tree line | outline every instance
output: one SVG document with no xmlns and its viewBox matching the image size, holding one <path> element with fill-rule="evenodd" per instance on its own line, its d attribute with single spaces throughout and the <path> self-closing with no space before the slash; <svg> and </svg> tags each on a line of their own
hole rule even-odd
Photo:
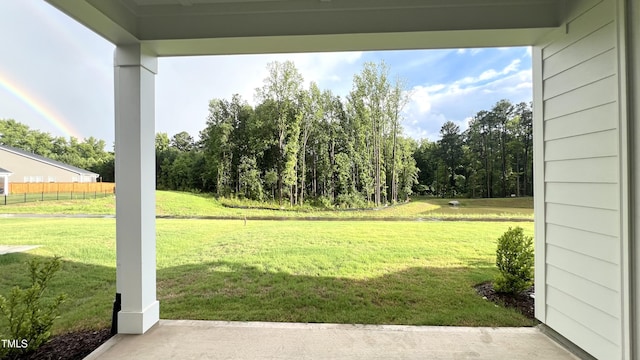
<svg viewBox="0 0 640 360">
<path fill-rule="evenodd" d="M 100 174 L 101 181 L 108 182 L 114 182 L 114 153 L 105 150 L 105 141 L 90 137 L 80 141 L 74 137 L 67 139 L 63 137 L 55 137 L 48 133 L 34 129 L 13 119 L 0 119 L 0 144 L 17 148 L 61 162 Z"/>
<path fill-rule="evenodd" d="M 416 190 L 422 193 L 430 193 L 444 197 L 462 196 L 487 198 L 513 196 L 533 196 L 533 137 L 531 104 L 523 103 L 513 104 L 507 100 L 500 100 L 489 110 L 482 110 L 470 119 L 468 128 L 462 133 L 459 126 L 452 122 L 445 122 L 440 131 L 441 138 L 438 142 L 421 141 L 414 155 L 420 171 L 418 179 L 419 183 Z"/>
<path fill-rule="evenodd" d="M 273 200 L 292 205 L 304 204 L 307 199 L 330 205 L 350 207 L 391 203 L 407 200 L 417 182 L 418 170 L 413 155 L 416 148 L 416 142 L 402 135 L 401 118 L 402 109 L 407 100 L 400 81 L 389 79 L 389 68 L 383 63 L 366 63 L 360 73 L 354 76 L 352 89 L 345 100 L 328 90 L 322 90 L 313 81 L 307 89 L 303 87 L 303 78 L 292 61 L 268 63 L 268 75 L 261 88 L 256 89 L 257 106 L 252 107 L 237 94 L 230 99 L 214 99 L 210 101 L 208 119 L 196 143 L 188 133 L 180 133 L 169 139 L 165 133 L 156 135 L 157 163 L 157 184 L 159 188 L 206 191 L 221 196 L 235 196 L 257 200 Z"/>
<path fill-rule="evenodd" d="M 211 99 L 205 127 L 197 140 L 184 131 L 170 137 L 165 133 L 156 133 L 156 185 L 158 189 L 206 192 L 222 197 L 236 197 L 262 201 L 277 201 L 282 204 L 301 205 L 310 202 L 326 206 L 357 207 L 390 204 L 407 200 L 415 193 L 447 197 L 496 197 L 533 195 L 533 145 L 531 104 L 514 104 L 502 99 L 489 110 L 482 110 L 470 119 L 466 130 L 461 132 L 458 125 L 450 121 L 441 126 L 439 141 L 424 139 L 417 141 L 403 134 L 402 115 L 408 96 L 400 79 L 391 79 L 387 65 L 383 63 L 365 63 L 360 73 L 354 75 L 351 92 L 343 99 L 313 82 L 305 89 L 303 77 L 291 61 L 269 63 L 263 85 L 256 90 L 257 105 L 252 106 L 238 95 L 225 99 Z M 114 181 L 114 152 L 104 151 L 105 142 L 91 137 L 80 142 L 73 137 L 68 140 L 35 130 L 13 120 L 0 120 L 0 142 L 101 174 L 104 181 Z"/>
<path fill-rule="evenodd" d="M 326 204 L 345 206 L 381 205 L 406 200 L 415 192 L 440 196 L 496 197 L 533 195 L 533 146 L 531 105 L 524 103 L 514 104 L 502 99 L 489 110 L 482 110 L 470 119 L 468 128 L 463 133 L 453 121 L 442 125 L 438 142 L 424 139 L 419 142 L 404 136 L 401 124 L 403 107 L 408 99 L 400 80 L 391 80 L 388 67 L 383 63 L 366 63 L 360 73 L 354 76 L 351 92 L 344 99 L 311 83 L 307 89 L 302 87 L 303 79 L 292 62 L 268 64 L 269 74 L 261 88 L 256 89 L 257 106 L 253 107 L 236 94 L 230 99 L 214 99 L 210 101 L 206 126 L 197 142 L 187 133 L 180 133 L 169 139 L 165 133 L 156 137 L 157 157 L 157 183 L 160 188 L 205 191 L 221 196 L 235 196 L 258 200 L 274 200 L 291 204 L 303 204 L 306 198 Z"/>
</svg>

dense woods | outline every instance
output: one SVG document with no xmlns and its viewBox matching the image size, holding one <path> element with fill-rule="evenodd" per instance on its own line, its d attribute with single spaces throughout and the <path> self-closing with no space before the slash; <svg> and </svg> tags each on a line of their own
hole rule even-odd
<svg viewBox="0 0 640 360">
<path fill-rule="evenodd" d="M 323 204 L 350 207 L 384 204 L 407 200 L 417 182 L 418 170 L 413 155 L 417 145 L 414 141 L 402 135 L 401 116 L 406 97 L 399 80 L 390 80 L 388 67 L 384 64 L 366 63 L 360 74 L 354 77 L 352 90 L 345 100 L 313 83 L 307 88 L 303 88 L 303 78 L 292 62 L 275 62 L 268 65 L 269 74 L 261 88 L 256 89 L 257 106 L 252 107 L 237 94 L 230 99 L 213 99 L 210 103 L 206 128 L 200 132 L 200 140 L 196 142 L 186 133 L 175 134 L 170 140 L 166 134 L 157 134 L 156 141 L 158 159 L 157 183 L 160 188 L 207 191 L 222 196 L 236 196 L 258 200 L 270 199 L 293 205 L 303 204 L 310 199 Z"/>
<path fill-rule="evenodd" d="M 466 131 L 461 131 L 459 125 L 449 121 L 441 127 L 439 141 L 415 140 L 405 135 L 402 126 L 403 109 L 408 100 L 408 94 L 401 80 L 391 77 L 389 68 L 383 63 L 366 63 L 359 74 L 354 75 L 351 92 L 344 99 L 312 83 L 305 89 L 303 77 L 291 61 L 268 63 L 268 75 L 254 96 L 258 105 L 252 106 L 238 95 L 225 99 L 211 99 L 205 127 L 196 139 L 184 131 L 171 136 L 165 133 L 156 133 L 156 186 L 160 189 L 206 192 L 225 197 L 235 197 L 293 205 L 311 204 L 346 207 L 377 206 L 405 201 L 414 193 L 442 196 L 495 197 L 533 195 L 532 142 L 532 112 L 529 103 L 514 104 L 502 99 L 489 110 L 482 110 L 470 119 Z M 11 120 L 0 120 L 0 142 L 100 173 L 105 181 L 113 180 L 113 153 L 104 150 L 104 141 L 90 138 L 84 140 L 56 138 Z"/>
<path fill-rule="evenodd" d="M 416 191 L 450 197 L 458 196 L 479 197 L 533 196 L 533 138 L 531 105 L 524 103 L 514 105 L 506 100 L 501 100 L 489 110 L 482 110 L 470 119 L 468 128 L 462 133 L 459 126 L 451 122 L 445 122 L 440 131 L 441 139 L 436 142 L 422 140 L 415 151 L 414 157 L 420 170 Z"/>
<path fill-rule="evenodd" d="M 462 132 L 456 123 L 448 122 L 441 127 L 440 140 L 434 142 L 424 139 L 419 142 L 404 135 L 401 123 L 407 93 L 399 79 L 390 79 L 389 68 L 383 63 L 366 63 L 360 73 L 354 76 L 351 93 L 344 99 L 311 83 L 307 89 L 303 88 L 303 79 L 292 62 L 268 64 L 269 74 L 262 87 L 256 90 L 257 105 L 253 108 L 237 94 L 230 99 L 213 99 L 210 103 L 206 128 L 200 132 L 200 138 L 197 142 L 187 133 L 176 134 L 170 140 L 167 134 L 157 134 L 157 187 L 168 189 L 194 190 L 212 192 L 220 196 L 235 196 L 258 200 L 275 200 L 295 205 L 310 200 L 324 204 L 349 207 L 387 204 L 406 200 L 413 192 L 443 196 L 495 197 L 532 195 L 532 112 L 529 103 L 513 104 L 506 100 L 500 101 L 489 110 L 479 111 L 469 122 L 468 129 Z"/>
</svg>

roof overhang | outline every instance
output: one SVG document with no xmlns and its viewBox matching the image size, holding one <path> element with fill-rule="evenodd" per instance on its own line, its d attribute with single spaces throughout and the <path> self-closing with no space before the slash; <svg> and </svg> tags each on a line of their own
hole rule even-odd
<svg viewBox="0 0 640 360">
<path fill-rule="evenodd" d="M 420 49 L 463 47 L 518 46 L 530 45 L 554 28 L 560 26 L 567 6 L 576 1 L 568 0 L 117 0 L 45 0 L 116 45 L 144 43 L 151 52 L 158 56 L 204 55 L 289 52 Z"/>
</svg>

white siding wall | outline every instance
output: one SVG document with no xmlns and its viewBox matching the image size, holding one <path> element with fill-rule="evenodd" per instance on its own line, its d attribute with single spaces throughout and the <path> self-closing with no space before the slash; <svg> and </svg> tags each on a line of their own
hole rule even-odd
<svg viewBox="0 0 640 360">
<path fill-rule="evenodd" d="M 538 266 L 544 266 L 542 279 L 536 285 L 544 299 L 537 299 L 544 308 L 536 312 L 540 320 L 594 356 L 601 359 L 618 359 L 624 356 L 624 327 L 622 241 L 621 167 L 619 91 L 616 4 L 615 0 L 581 1 L 569 10 L 568 23 L 550 37 L 538 48 L 541 91 L 536 102 L 542 123 L 538 128 L 544 135 L 541 166 L 544 174 L 544 200 L 536 203 L 545 207 L 536 214 L 542 214 L 545 222 L 536 230 L 544 232 L 543 254 L 537 254 Z"/>
<path fill-rule="evenodd" d="M 634 316 L 633 321 L 633 336 L 630 340 L 634 344 L 636 351 L 634 355 L 638 358 L 640 345 L 640 288 L 637 284 L 640 277 L 640 170 L 639 164 L 640 160 L 640 46 L 640 0 L 633 0 L 628 3 L 627 43 L 628 49 L 627 65 L 630 84 L 628 102 L 630 106 L 630 123 L 633 124 L 630 133 L 633 151 L 631 158 L 632 165 L 630 169 L 633 182 L 631 186 L 633 203 L 632 212 L 630 219 L 632 226 L 631 239 L 633 243 L 631 255 L 635 269 L 630 273 L 636 283 L 633 295 Z"/>
</svg>

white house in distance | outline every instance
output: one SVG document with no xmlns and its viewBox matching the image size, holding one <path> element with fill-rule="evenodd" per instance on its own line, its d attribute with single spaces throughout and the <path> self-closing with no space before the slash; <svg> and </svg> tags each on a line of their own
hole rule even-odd
<svg viewBox="0 0 640 360">
<path fill-rule="evenodd" d="M 95 173 L 57 161 L 16 148 L 4 145 L 0 145 L 0 166 L 5 169 L 10 173 L 12 182 L 38 183 L 67 182 L 95 182 L 99 175 Z M 8 186 L 8 175 L 3 177 Z M 0 172 L 0 178 L 4 174 Z M 4 189 L 9 189 L 6 185 Z"/>
<path fill-rule="evenodd" d="M 369 50 L 464 48 L 499 46 L 532 46 L 534 99 L 534 160 L 536 268 L 536 316 L 549 332 L 563 338 L 589 355 L 601 359 L 640 359 L 640 230 L 640 133 L 640 0 L 269 0 L 131 0 L 109 1 L 81 0 L 45 0 L 115 45 L 115 114 L 117 200 L 116 204 L 117 290 L 123 300 L 117 317 L 119 333 L 143 333 L 159 321 L 159 303 L 156 297 L 154 158 L 154 91 L 158 57 L 175 56 Z"/>
<path fill-rule="evenodd" d="M 9 176 L 13 173 L 8 170 L 1 168 L 0 169 L 0 195 L 8 195 L 9 193 Z"/>
</svg>

